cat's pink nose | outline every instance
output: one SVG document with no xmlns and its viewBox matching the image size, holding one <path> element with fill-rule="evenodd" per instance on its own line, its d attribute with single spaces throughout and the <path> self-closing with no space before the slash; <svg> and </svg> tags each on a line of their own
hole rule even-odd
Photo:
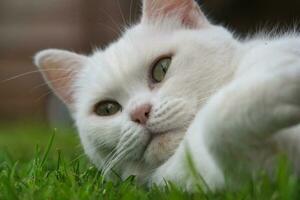
<svg viewBox="0 0 300 200">
<path fill-rule="evenodd" d="M 147 122 L 149 118 L 150 113 L 152 108 L 152 105 L 150 104 L 144 104 L 142 105 L 141 105 L 131 112 L 130 116 L 132 121 L 142 125 L 145 125 Z"/>
</svg>

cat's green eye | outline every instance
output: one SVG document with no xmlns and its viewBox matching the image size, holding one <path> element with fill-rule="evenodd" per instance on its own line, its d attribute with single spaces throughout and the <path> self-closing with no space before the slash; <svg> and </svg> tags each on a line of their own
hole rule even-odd
<svg viewBox="0 0 300 200">
<path fill-rule="evenodd" d="M 98 116 L 110 116 L 115 114 L 121 111 L 122 109 L 121 105 L 118 103 L 114 101 L 103 101 L 96 104 L 94 111 Z"/>
<path fill-rule="evenodd" d="M 169 68 L 171 64 L 172 59 L 170 57 L 166 57 L 161 59 L 154 65 L 152 69 L 152 73 L 151 75 L 153 80 L 158 83 L 163 81 Z"/>
</svg>

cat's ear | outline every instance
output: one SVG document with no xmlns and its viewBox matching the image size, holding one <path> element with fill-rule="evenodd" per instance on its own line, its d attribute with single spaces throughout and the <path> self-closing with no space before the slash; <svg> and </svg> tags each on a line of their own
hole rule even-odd
<svg viewBox="0 0 300 200">
<path fill-rule="evenodd" d="M 87 57 L 78 54 L 63 50 L 51 49 L 47 50 L 44 50 L 36 54 L 34 58 L 34 62 L 38 67 L 47 83 L 50 87 L 61 100 L 72 110 L 73 109 L 74 95 L 73 97 L 74 89 L 74 82 L 79 73 L 86 62 Z"/>
<path fill-rule="evenodd" d="M 195 0 L 143 0 L 143 10 L 142 23 L 159 23 L 164 20 L 171 18 L 177 22 L 186 27 L 194 29 L 200 28 L 209 24 L 208 20 L 206 18 L 198 5 Z"/>
</svg>

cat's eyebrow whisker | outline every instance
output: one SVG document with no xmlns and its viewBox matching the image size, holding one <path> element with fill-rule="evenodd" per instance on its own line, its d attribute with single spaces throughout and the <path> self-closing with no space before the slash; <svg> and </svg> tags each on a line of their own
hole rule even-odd
<svg viewBox="0 0 300 200">
<path fill-rule="evenodd" d="M 132 23 L 132 12 L 133 0 L 130 0 L 130 6 L 129 10 L 130 8 L 129 13 L 129 22 L 131 26 Z"/>
<path fill-rule="evenodd" d="M 108 24 L 101 22 L 96 22 L 100 25 L 103 26 L 111 31 L 116 34 L 117 37 L 120 37 L 121 33 L 119 28 L 113 28 L 113 27 L 108 25 Z"/>
<path fill-rule="evenodd" d="M 110 22 L 112 22 L 112 23 L 119 32 L 122 33 L 123 31 L 119 25 L 111 15 L 107 13 L 107 12 L 104 8 L 100 8 L 100 12 L 104 14 L 109 18 Z"/>
<path fill-rule="evenodd" d="M 124 25 L 127 26 L 127 24 L 123 11 L 119 0 L 114 0 L 117 1 L 119 11 L 121 15 L 123 22 Z"/>
</svg>

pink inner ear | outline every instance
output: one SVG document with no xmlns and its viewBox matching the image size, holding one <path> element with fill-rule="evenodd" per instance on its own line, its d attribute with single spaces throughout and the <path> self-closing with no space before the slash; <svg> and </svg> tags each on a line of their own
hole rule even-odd
<svg viewBox="0 0 300 200">
<path fill-rule="evenodd" d="M 62 100 L 71 108 L 74 101 L 73 97 L 74 89 L 74 82 L 77 77 L 78 73 L 87 61 L 85 56 L 70 52 L 62 50 L 52 49 L 48 49 L 50 50 L 45 50 L 38 53 L 35 57 L 35 63 L 39 68 L 44 77 L 48 84 L 51 88 L 57 95 Z"/>
<path fill-rule="evenodd" d="M 73 92 L 71 88 L 72 84 L 76 71 L 77 70 L 73 68 L 78 64 L 76 63 L 71 63 L 67 61 L 55 60 L 54 58 L 53 60 L 49 59 L 45 59 L 44 63 L 42 64 L 46 67 L 44 67 L 44 72 L 43 72 L 48 82 L 58 95 L 62 98 L 65 103 L 70 104 L 73 102 L 72 95 Z"/>
<path fill-rule="evenodd" d="M 173 17 L 179 18 L 181 21 L 182 25 L 186 26 L 190 28 L 199 28 L 203 26 L 207 21 L 201 10 L 197 3 L 193 0 L 144 0 L 144 12 L 143 16 L 144 20 L 155 22 L 164 18 Z"/>
</svg>

